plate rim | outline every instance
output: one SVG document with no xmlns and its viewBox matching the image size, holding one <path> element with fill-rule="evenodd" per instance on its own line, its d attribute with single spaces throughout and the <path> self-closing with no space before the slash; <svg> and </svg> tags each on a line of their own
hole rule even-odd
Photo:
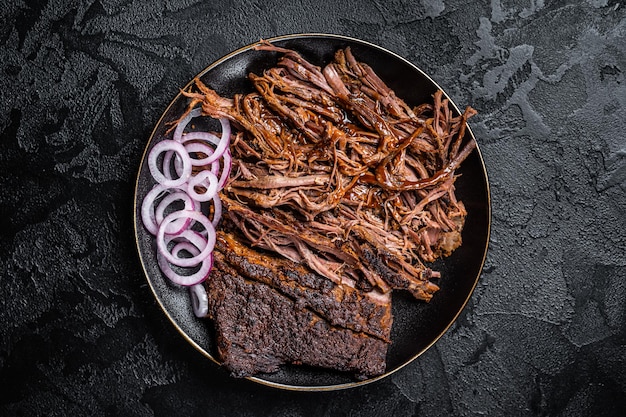
<svg viewBox="0 0 626 417">
<path fill-rule="evenodd" d="M 236 49 L 214 61 L 193 77 L 174 97 L 163 111 L 154 126 L 149 136 L 143 151 L 136 175 L 133 199 L 133 225 L 136 249 L 144 276 L 155 300 L 166 317 L 182 337 L 202 355 L 221 367 L 221 362 L 189 336 L 181 327 L 164 305 L 154 286 L 147 270 L 140 246 L 138 224 L 142 223 L 138 215 L 138 199 L 140 176 L 149 150 L 152 144 L 156 133 L 170 109 L 182 96 L 181 90 L 187 90 L 194 82 L 195 78 L 200 78 L 217 66 L 235 56 L 250 50 L 263 41 L 272 42 L 306 38 L 327 38 L 352 42 L 376 49 L 384 53 L 389 54 L 423 75 L 437 88 L 442 91 L 452 107 L 460 114 L 462 113 L 457 105 L 441 86 L 415 64 L 398 54 L 388 49 L 368 41 L 348 36 L 330 33 L 308 32 L 306 33 L 297 33 L 265 38 Z M 469 124 L 466 121 L 466 132 L 476 144 L 475 150 L 478 154 L 481 170 L 485 179 L 487 218 L 486 243 L 478 272 L 464 301 L 449 322 L 434 339 L 406 361 L 390 370 L 386 370 L 383 374 L 361 381 L 356 381 L 331 385 L 292 385 L 268 380 L 254 376 L 243 378 L 260 384 L 274 388 L 292 391 L 335 391 L 367 385 L 383 379 L 406 367 L 434 345 L 449 329 L 457 320 L 459 316 L 465 309 L 475 290 L 483 271 L 489 247 L 491 231 L 492 213 L 491 193 L 489 179 L 484 159 L 477 140 Z"/>
</svg>

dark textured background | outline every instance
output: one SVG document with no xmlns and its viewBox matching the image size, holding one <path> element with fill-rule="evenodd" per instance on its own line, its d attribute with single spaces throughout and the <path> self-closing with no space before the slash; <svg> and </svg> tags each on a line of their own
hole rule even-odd
<svg viewBox="0 0 626 417">
<path fill-rule="evenodd" d="M 0 6 L 0 416 L 79 415 L 167 416 L 171 415 L 290 416 L 624 416 L 626 402 L 626 3 L 612 0 L 562 1 L 462 0 L 302 2 L 266 1 L 92 1 L 52 0 L 48 2 L 15 1 Z M 143 150 L 153 125 L 179 88 L 207 65 L 232 50 L 266 37 L 308 31 L 344 34 L 376 43 L 407 58 L 431 75 L 460 106 L 471 105 L 480 112 L 471 122 L 490 174 L 493 205 L 492 239 L 484 272 L 473 297 L 455 326 L 426 354 L 383 381 L 355 389 L 330 393 L 284 392 L 231 378 L 189 346 L 167 321 L 149 291 L 136 254 L 132 225 L 134 180 Z"/>
</svg>

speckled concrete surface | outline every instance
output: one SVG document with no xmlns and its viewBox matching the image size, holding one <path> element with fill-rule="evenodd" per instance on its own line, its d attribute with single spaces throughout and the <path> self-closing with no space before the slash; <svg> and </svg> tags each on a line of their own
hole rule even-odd
<svg viewBox="0 0 626 417">
<path fill-rule="evenodd" d="M 0 416 L 77 415 L 167 416 L 171 415 L 286 416 L 624 416 L 626 400 L 626 3 L 612 0 L 562 1 L 347 1 L 343 2 L 225 1 L 4 1 L 0 8 L 0 300 Z M 151 129 L 179 88 L 211 62 L 230 51 L 262 38 L 298 32 L 338 33 L 370 41 L 400 54 L 426 71 L 461 105 L 473 105 L 480 113 L 470 122 L 483 153 L 490 178 L 493 207 L 492 238 L 484 272 L 469 304 L 450 331 L 420 358 L 385 380 L 355 389 L 330 393 L 283 392 L 246 381 L 233 380 L 189 346 L 165 319 L 147 287 L 135 250 L 132 222 L 134 177 Z"/>
</svg>

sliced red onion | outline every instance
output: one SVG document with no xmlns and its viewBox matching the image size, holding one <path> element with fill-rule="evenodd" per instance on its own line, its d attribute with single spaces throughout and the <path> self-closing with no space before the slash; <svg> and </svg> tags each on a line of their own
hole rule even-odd
<svg viewBox="0 0 626 417">
<path fill-rule="evenodd" d="M 187 192 L 195 201 L 205 202 L 213 199 L 213 197 L 218 193 L 218 178 L 210 171 L 202 171 L 190 179 L 187 186 Z M 195 188 L 200 185 L 206 189 L 203 193 L 198 193 Z"/>
<path fill-rule="evenodd" d="M 211 161 L 208 161 L 208 157 L 212 155 L 214 152 L 213 148 L 203 143 L 197 142 L 192 142 L 190 143 L 185 143 L 184 146 L 189 154 L 202 152 L 206 155 L 208 155 L 203 158 L 191 158 L 192 165 L 197 166 L 203 166 L 211 164 Z"/>
<path fill-rule="evenodd" d="M 184 144 L 191 141 L 203 141 L 208 142 L 216 146 L 218 146 L 221 140 L 221 138 L 210 132 L 199 131 L 186 132 L 182 137 L 181 137 L 179 141 Z"/>
<path fill-rule="evenodd" d="M 222 156 L 223 158 L 223 166 L 222 173 L 220 177 L 218 185 L 218 189 L 221 190 L 225 185 L 230 175 L 232 167 L 232 156 L 229 149 L 227 149 Z"/>
<path fill-rule="evenodd" d="M 190 243 L 196 247 L 198 251 L 198 253 L 193 253 L 194 256 L 198 254 L 200 250 L 204 250 L 207 244 L 207 240 L 203 233 L 191 229 L 187 229 L 176 236 L 166 236 L 166 243 L 169 244 L 169 242 L 174 241 L 180 243 L 186 242 Z"/>
<path fill-rule="evenodd" d="M 176 284 L 183 286 L 191 286 L 196 285 L 202 282 L 206 279 L 212 268 L 213 264 L 213 257 L 212 253 L 206 258 L 201 261 L 199 270 L 189 275 L 187 275 L 175 271 L 162 253 L 158 252 L 157 255 L 157 261 L 160 268 L 166 277 Z M 191 249 L 196 247 L 186 242 L 181 242 L 175 247 L 177 251 L 186 250 L 193 254 Z"/>
<path fill-rule="evenodd" d="M 176 266 L 176 271 L 172 266 L 173 264 L 168 261 L 164 252 L 157 250 L 157 261 L 160 268 L 164 275 L 174 283 L 185 286 L 195 285 L 205 280 L 213 266 L 213 259 L 212 252 L 198 263 L 185 267 Z M 177 259 L 191 259 L 179 256 L 181 252 L 185 251 L 195 257 L 200 255 L 207 245 L 207 240 L 199 233 L 191 229 L 187 229 L 176 236 L 165 236 L 164 239 L 166 249 L 172 242 L 176 243 L 168 253 Z M 187 270 L 197 267 L 199 263 L 200 267 L 196 272 L 186 274 Z"/>
<path fill-rule="evenodd" d="M 172 213 L 165 217 L 158 230 L 156 238 L 158 251 L 171 263 L 177 266 L 190 267 L 197 265 L 211 253 L 214 247 L 216 240 L 215 228 L 206 216 L 196 211 L 186 210 L 181 210 Z M 169 224 L 180 218 L 194 220 L 202 225 L 207 232 L 207 244 L 198 255 L 183 259 L 176 257 L 169 252 L 165 236 L 165 231 Z"/>
<path fill-rule="evenodd" d="M 190 178 L 192 169 L 191 160 L 183 145 L 178 142 L 171 140 L 163 140 L 154 146 L 148 155 L 148 164 L 151 174 L 158 183 L 168 187 L 176 187 L 184 184 Z M 168 179 L 162 171 L 158 168 L 157 163 L 158 157 L 162 152 L 174 151 L 181 160 L 182 166 L 182 172 L 178 179 Z"/>
<path fill-rule="evenodd" d="M 183 174 L 182 168 L 182 164 L 181 159 L 176 157 L 177 153 L 171 150 L 164 153 L 163 164 L 163 173 L 166 178 L 170 180 L 174 178 L 172 174 L 172 159 L 173 161 L 173 168 L 178 176 L 179 177 Z"/>
<path fill-rule="evenodd" d="M 196 256 L 200 253 L 200 249 L 193 243 L 189 241 L 180 241 L 173 246 L 171 250 L 172 255 L 182 259 L 183 257 L 180 256 L 181 252 L 185 251 L 192 255 L 192 256 Z M 204 241 L 204 245 L 207 243 Z M 177 239 L 172 239 L 175 240 Z"/>
<path fill-rule="evenodd" d="M 208 316 L 208 296 L 205 288 L 203 284 L 197 284 L 189 287 L 189 291 L 193 310 L 196 317 L 202 318 Z"/>
<path fill-rule="evenodd" d="M 156 235 L 158 230 L 158 225 L 156 224 L 155 217 L 154 213 L 155 201 L 166 192 L 166 188 L 160 184 L 156 184 L 148 193 L 144 198 L 142 202 L 141 212 L 141 216 L 143 224 L 147 231 L 153 235 Z"/>
<path fill-rule="evenodd" d="M 194 140 L 201 140 L 209 142 L 216 146 L 213 154 L 207 157 L 205 163 L 210 163 L 219 159 L 229 147 L 231 132 L 230 124 L 226 118 L 219 118 L 222 128 L 222 132 L 219 138 L 211 133 L 209 132 L 189 132 L 181 136 L 180 140 L 182 143 Z"/>
<path fill-rule="evenodd" d="M 176 187 L 173 188 L 167 187 L 161 184 L 155 184 L 155 185 L 144 198 L 141 209 L 141 218 L 146 230 L 153 235 L 157 235 L 158 227 L 160 221 L 157 221 L 155 213 L 155 209 L 158 204 L 158 200 L 172 192 L 181 192 L 181 189 Z"/>
<path fill-rule="evenodd" d="M 215 149 L 214 154 L 208 158 L 207 162 L 217 161 L 224 153 L 229 148 L 230 140 L 231 133 L 230 124 L 227 119 L 223 118 L 219 118 L 222 127 L 222 131 L 221 136 L 219 143 Z"/>
<path fill-rule="evenodd" d="M 181 121 L 179 123 L 177 127 L 174 132 L 173 137 L 174 140 L 179 142 L 185 129 L 188 124 L 192 119 L 201 115 L 201 108 L 196 108 L 189 112 L 189 114 Z"/>
<path fill-rule="evenodd" d="M 210 143 L 216 147 L 212 148 L 212 152 L 200 160 L 203 165 L 215 164 L 215 163 L 219 164 L 219 160 L 223 155 L 226 150 L 228 150 L 228 144 L 220 146 L 222 143 L 222 139 L 209 132 L 189 132 L 182 137 L 181 142 L 186 146 L 197 143 L 203 143 L 196 141 L 201 141 Z"/>
<path fill-rule="evenodd" d="M 213 148 L 205 144 L 194 142 L 187 144 L 183 144 L 189 156 L 192 166 L 210 166 L 210 170 L 216 175 L 219 173 L 220 167 L 219 161 L 215 161 L 211 163 L 206 163 L 206 157 L 199 159 L 191 156 L 199 152 L 205 153 L 207 155 L 213 154 Z M 166 178 L 171 179 L 173 178 L 171 170 L 174 169 L 178 177 L 182 176 L 183 170 L 181 159 L 176 157 L 176 153 L 172 151 L 169 151 L 164 153 L 163 166 L 163 173 Z M 173 168 L 172 165 L 172 160 L 173 162 Z"/>
<path fill-rule="evenodd" d="M 212 200 L 213 206 L 213 214 L 211 222 L 216 229 L 222 215 L 222 203 L 220 197 L 219 199 L 219 194 L 216 193 Z M 207 233 L 205 229 L 198 233 L 203 236 L 206 236 Z M 195 206 L 200 206 L 200 203 Z"/>
<path fill-rule="evenodd" d="M 179 191 L 171 193 L 163 198 L 156 208 L 155 213 L 155 221 L 157 225 L 162 223 L 166 211 L 171 204 L 177 201 L 183 201 L 186 210 L 194 210 L 196 205 L 193 199 L 188 194 L 181 190 L 177 190 Z M 181 218 L 169 224 L 165 231 L 166 234 L 171 234 L 175 235 L 181 233 L 187 226 L 190 220 Z"/>
<path fill-rule="evenodd" d="M 221 218 L 222 214 L 222 205 L 220 197 L 219 199 L 219 194 L 216 193 L 214 197 L 213 198 L 213 209 L 214 207 L 212 223 L 215 228 L 216 228 Z"/>
<path fill-rule="evenodd" d="M 208 276 L 213 264 L 213 250 L 216 240 L 215 230 L 222 216 L 222 204 L 218 193 L 226 184 L 232 168 L 232 158 L 229 149 L 231 131 L 229 121 L 224 118 L 220 119 L 222 130 L 220 137 L 208 132 L 184 132 L 191 120 L 201 115 L 201 108 L 193 109 L 179 124 L 174 131 L 173 140 L 163 140 L 154 145 L 148 156 L 148 167 L 157 183 L 144 199 L 141 209 L 141 218 L 148 232 L 156 236 L 157 250 L 157 261 L 164 275 L 177 284 L 190 287 L 190 291 L 194 313 L 199 317 L 207 316 L 208 308 L 206 291 L 200 283 Z M 202 203 L 212 203 L 212 220 L 202 213 Z M 182 201 L 185 208 L 168 214 L 175 201 Z M 192 166 L 199 166 L 202 170 L 192 177 Z M 206 157 L 196 158 L 198 153 L 206 154 Z M 183 251 L 192 256 L 180 256 Z M 196 227 L 197 223 L 203 227 L 199 231 Z M 163 157 L 159 165 L 159 157 L 162 153 Z M 197 189 L 205 189 L 199 193 Z"/>
<path fill-rule="evenodd" d="M 213 149 L 209 146 L 202 143 L 197 142 L 185 143 L 185 147 L 191 156 L 192 153 L 202 152 L 206 155 L 208 155 L 203 158 L 191 158 L 191 164 L 195 166 L 206 167 L 210 167 L 211 172 L 217 176 L 220 172 L 220 163 L 219 159 L 216 161 L 209 161 L 208 157 L 213 154 Z"/>
</svg>

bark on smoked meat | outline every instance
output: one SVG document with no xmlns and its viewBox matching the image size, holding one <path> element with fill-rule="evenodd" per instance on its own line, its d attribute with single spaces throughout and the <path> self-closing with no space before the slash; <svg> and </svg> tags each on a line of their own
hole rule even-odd
<svg viewBox="0 0 626 417">
<path fill-rule="evenodd" d="M 232 234 L 220 230 L 214 254 L 214 267 L 223 270 L 231 268 L 244 278 L 266 284 L 294 300 L 297 307 L 310 309 L 334 326 L 346 327 L 357 332 L 363 332 L 389 342 L 392 321 L 390 294 L 366 293 L 346 285 L 339 285 L 313 272 L 304 266 L 291 261 L 259 252 L 244 245 Z"/>
<path fill-rule="evenodd" d="M 209 304 L 209 314 L 215 325 L 217 337 L 217 348 L 224 365 L 234 376 L 241 377 L 276 372 L 282 364 L 304 364 L 354 373 L 357 378 L 367 378 L 384 372 L 388 343 L 365 333 L 331 325 L 309 309 L 301 308 L 295 301 L 263 283 L 245 279 L 233 269 L 221 265 L 212 271 L 211 279 L 206 281 Z"/>
</svg>

